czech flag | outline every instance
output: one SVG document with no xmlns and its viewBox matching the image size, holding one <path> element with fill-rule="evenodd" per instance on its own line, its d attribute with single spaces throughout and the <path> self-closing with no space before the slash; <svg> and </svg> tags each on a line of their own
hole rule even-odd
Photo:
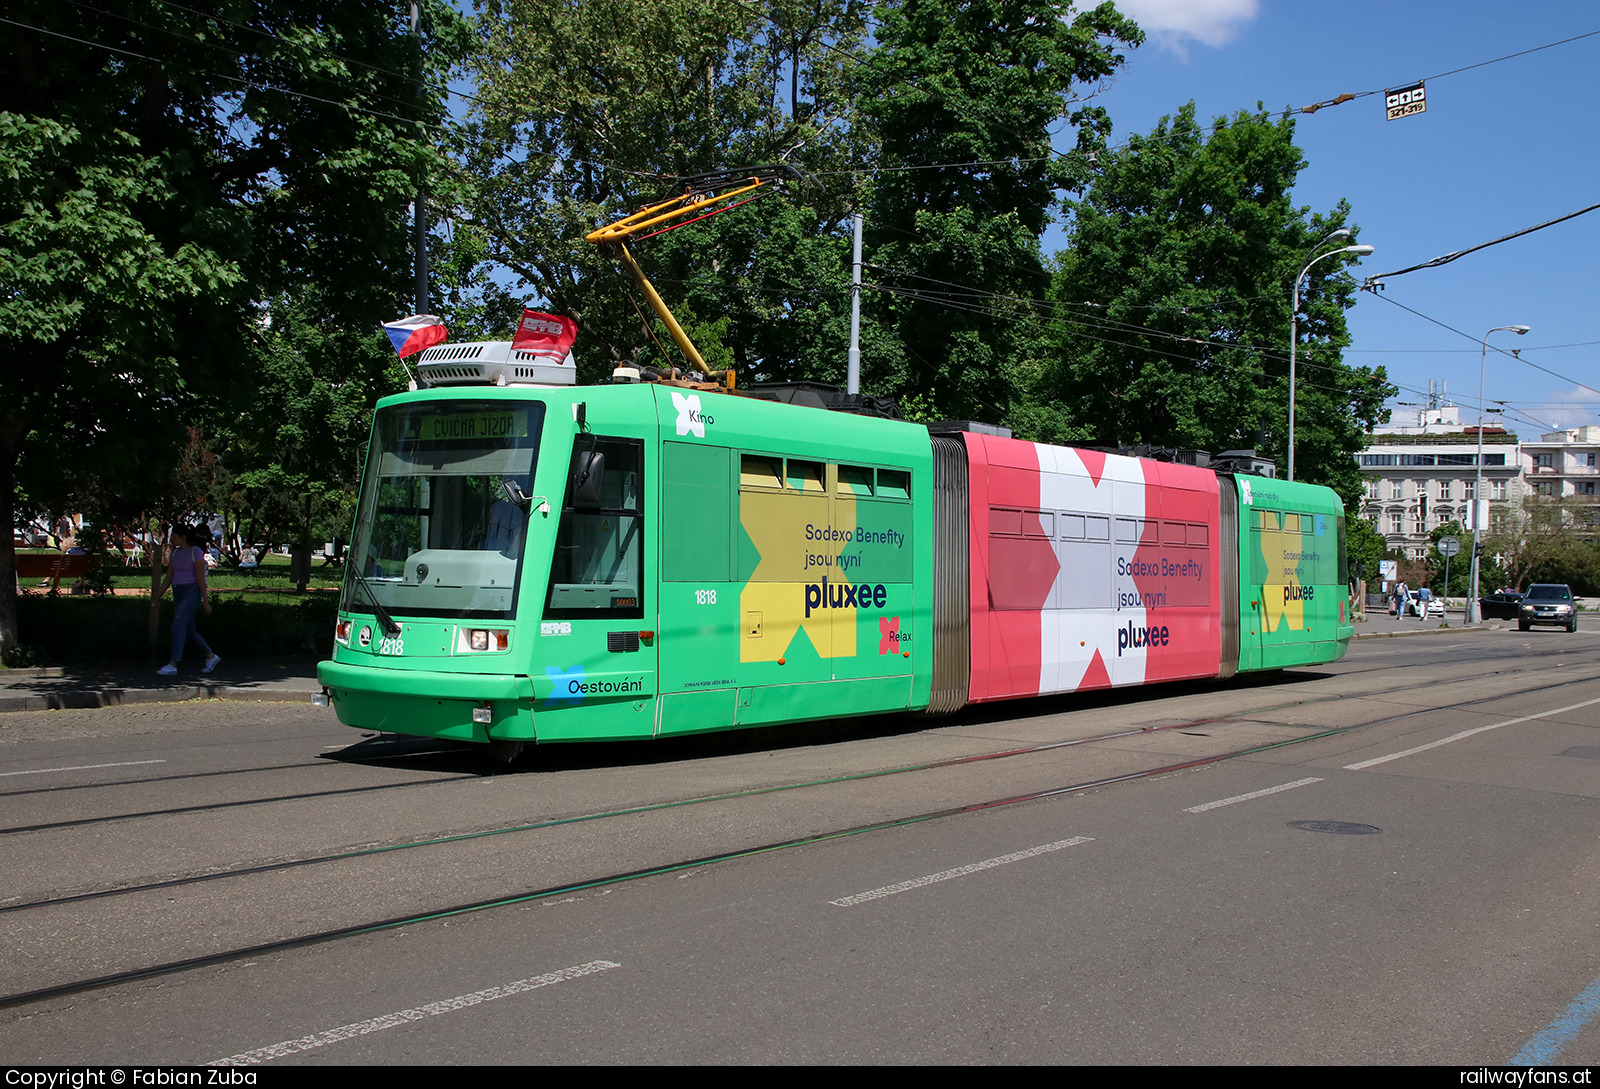
<svg viewBox="0 0 1600 1089">
<path fill-rule="evenodd" d="M 433 315 L 413 315 L 391 323 L 384 323 L 382 327 L 392 342 L 401 359 L 448 340 L 448 330 L 439 318 Z"/>
</svg>

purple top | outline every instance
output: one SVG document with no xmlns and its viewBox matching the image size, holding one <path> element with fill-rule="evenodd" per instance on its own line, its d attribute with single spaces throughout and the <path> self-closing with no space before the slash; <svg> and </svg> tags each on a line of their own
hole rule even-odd
<svg viewBox="0 0 1600 1089">
<path fill-rule="evenodd" d="M 196 546 L 187 546 L 183 548 L 173 550 L 171 558 L 174 585 L 196 585 L 195 568 L 196 561 L 203 562 L 201 550 Z"/>
</svg>

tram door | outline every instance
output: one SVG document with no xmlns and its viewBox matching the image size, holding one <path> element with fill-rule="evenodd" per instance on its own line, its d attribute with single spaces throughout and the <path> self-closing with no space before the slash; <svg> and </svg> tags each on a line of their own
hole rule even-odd
<svg viewBox="0 0 1600 1089">
<path fill-rule="evenodd" d="M 576 438 L 552 560 L 551 578 L 540 631 L 540 661 L 545 677 L 534 676 L 536 692 L 544 693 L 536 708 L 539 737 L 649 737 L 653 731 L 656 660 L 651 631 L 646 536 L 646 461 L 643 441 L 585 433 Z"/>
<path fill-rule="evenodd" d="M 730 449 L 697 442 L 661 442 L 660 571 L 657 617 L 660 670 L 658 734 L 696 732 L 733 727 L 737 721 L 737 671 L 740 633 L 739 586 L 734 580 L 735 533 L 734 500 L 737 493 L 737 454 Z"/>
</svg>

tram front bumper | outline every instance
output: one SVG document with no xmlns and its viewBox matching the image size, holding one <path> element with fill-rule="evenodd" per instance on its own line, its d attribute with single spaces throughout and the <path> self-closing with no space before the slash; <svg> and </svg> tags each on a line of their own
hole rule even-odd
<svg viewBox="0 0 1600 1089">
<path fill-rule="evenodd" d="M 521 675 L 446 672 L 372 667 L 325 660 L 318 664 L 318 679 L 329 694 L 339 721 L 356 728 L 477 742 L 501 739 L 534 740 L 532 705 L 534 693 L 532 679 Z M 474 711 L 490 708 L 490 722 L 474 721 Z"/>
</svg>

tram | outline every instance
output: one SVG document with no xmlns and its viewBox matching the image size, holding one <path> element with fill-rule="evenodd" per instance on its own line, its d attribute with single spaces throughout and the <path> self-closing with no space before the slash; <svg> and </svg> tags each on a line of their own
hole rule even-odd
<svg viewBox="0 0 1600 1089">
<path fill-rule="evenodd" d="M 972 703 L 1200 678 L 1334 661 L 1350 640 L 1342 502 L 1326 488 L 1094 450 L 1033 444 L 980 424 L 925 425 L 832 408 L 813 390 L 731 391 L 728 376 L 650 381 L 624 366 L 609 385 L 578 386 L 571 362 L 497 342 L 438 345 L 420 353 L 417 388 L 377 404 L 331 656 L 318 667 L 323 698 L 350 727 L 479 743 L 506 761 L 530 743 L 638 739 L 886 712 L 950 713 Z M 672 209 L 695 213 L 707 198 L 697 189 Z"/>
<path fill-rule="evenodd" d="M 430 388 L 383 399 L 377 409 L 331 659 L 317 673 L 340 720 L 356 728 L 479 742 L 513 754 L 525 742 L 641 738 L 890 711 L 950 712 L 971 703 L 1335 661 L 1349 642 L 1342 503 L 1327 488 L 1120 455 L 1036 444 L 957 425 L 949 430 L 789 403 L 636 382 L 592 387 L 517 384 L 515 370 L 537 371 L 503 343 L 439 346 Z"/>
</svg>

